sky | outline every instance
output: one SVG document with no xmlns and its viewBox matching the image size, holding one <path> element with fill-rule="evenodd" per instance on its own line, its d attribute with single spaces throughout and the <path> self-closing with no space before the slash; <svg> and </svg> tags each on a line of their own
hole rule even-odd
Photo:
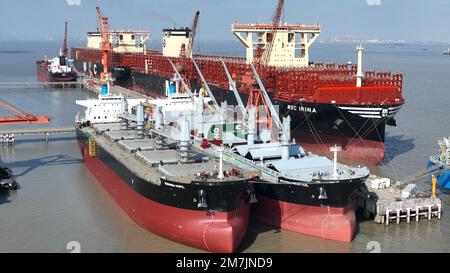
<svg viewBox="0 0 450 273">
<path fill-rule="evenodd" d="M 235 40 L 230 30 L 231 23 L 235 21 L 242 23 L 270 22 L 278 0 L 0 0 L 0 40 L 33 39 L 45 40 L 52 39 L 62 39 L 65 19 L 69 21 L 69 38 L 73 40 L 85 38 L 87 31 L 95 31 L 97 25 L 95 7 L 100 6 L 104 15 L 110 18 L 111 29 L 134 29 L 149 30 L 152 34 L 152 40 L 161 40 L 161 29 L 173 26 L 191 26 L 195 10 L 199 9 L 201 13 L 197 37 L 202 40 Z M 416 41 L 450 42 L 450 0 L 285 0 L 285 7 L 282 21 L 289 23 L 320 24 L 322 28 L 321 39 L 325 40 L 338 36 L 356 36 L 362 39 L 372 39 Z"/>
</svg>

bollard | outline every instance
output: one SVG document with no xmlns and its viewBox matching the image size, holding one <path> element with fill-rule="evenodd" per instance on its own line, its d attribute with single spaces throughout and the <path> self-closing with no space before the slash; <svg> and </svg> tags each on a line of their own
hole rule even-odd
<svg viewBox="0 0 450 273">
<path fill-rule="evenodd" d="M 433 175 L 432 178 L 432 197 L 435 198 L 436 196 L 437 179 L 437 177 Z"/>
</svg>

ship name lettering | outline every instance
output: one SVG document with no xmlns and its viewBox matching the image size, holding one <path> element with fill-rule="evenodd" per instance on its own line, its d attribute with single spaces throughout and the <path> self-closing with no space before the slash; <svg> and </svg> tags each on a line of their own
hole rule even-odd
<svg viewBox="0 0 450 273">
<path fill-rule="evenodd" d="M 287 108 L 288 110 L 304 112 L 311 113 L 317 113 L 317 112 L 316 108 L 310 107 L 301 106 L 293 105 L 288 105 Z"/>
</svg>

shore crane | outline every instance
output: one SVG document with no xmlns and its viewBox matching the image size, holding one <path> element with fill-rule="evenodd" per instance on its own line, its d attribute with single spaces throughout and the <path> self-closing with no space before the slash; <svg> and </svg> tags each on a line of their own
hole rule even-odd
<svg viewBox="0 0 450 273">
<path fill-rule="evenodd" d="M 200 13 L 200 12 L 198 9 L 195 14 L 191 29 L 191 31 L 192 31 L 189 39 L 189 43 L 187 47 L 186 53 L 186 57 L 189 58 L 193 57 L 192 56 L 194 43 L 197 30 Z"/>
<path fill-rule="evenodd" d="M 65 25 L 64 40 L 63 45 L 62 52 L 65 57 L 67 57 L 68 51 L 68 43 L 67 32 L 68 34 L 67 27 L 67 21 L 65 21 Z"/>
<path fill-rule="evenodd" d="M 261 57 L 260 55 L 257 59 L 261 65 L 266 66 L 268 65 L 273 47 L 275 41 L 277 29 L 280 24 L 281 17 L 284 5 L 284 0 L 279 0 L 272 19 L 271 27 L 270 31 L 266 35 L 266 43 L 264 51 L 263 52 Z"/>
<path fill-rule="evenodd" d="M 99 31 L 101 39 L 101 47 L 102 59 L 103 71 L 100 76 L 101 82 L 108 84 L 109 80 L 111 79 L 111 75 L 108 69 L 108 55 L 112 50 L 112 45 L 110 41 L 111 33 L 108 17 L 102 16 L 100 9 L 97 5 L 96 9 Z"/>
</svg>

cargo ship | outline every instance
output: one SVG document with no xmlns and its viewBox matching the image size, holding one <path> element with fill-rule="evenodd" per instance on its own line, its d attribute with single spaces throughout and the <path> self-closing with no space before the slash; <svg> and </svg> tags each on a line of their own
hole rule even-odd
<svg viewBox="0 0 450 273">
<path fill-rule="evenodd" d="M 233 252 L 238 248 L 247 230 L 250 207 L 249 203 L 253 194 L 253 189 L 250 183 L 251 174 L 237 167 L 224 162 L 218 157 L 207 154 L 198 147 L 192 144 L 189 123 L 166 130 L 155 128 L 150 131 L 147 127 L 148 121 L 145 117 L 142 99 L 126 99 L 122 95 L 99 94 L 98 99 L 80 100 L 76 103 L 87 108 L 83 117 L 77 114 L 77 137 L 82 156 L 87 167 L 97 180 L 127 215 L 138 224 L 155 234 L 180 243 L 214 252 Z M 188 112 L 193 107 L 190 98 L 180 97 L 162 104 L 163 109 L 182 109 Z M 148 105 L 160 105 L 160 101 L 149 100 Z"/>
<path fill-rule="evenodd" d="M 211 85 L 211 90 L 218 101 L 227 101 L 229 105 L 236 104 L 227 78 L 224 74 L 221 59 L 225 62 L 241 96 L 245 100 L 251 99 L 254 92 L 255 80 L 247 64 L 254 64 L 271 98 L 282 116 L 291 115 L 292 133 L 298 143 L 306 149 L 320 154 L 331 155 L 327 147 L 337 145 L 342 147 L 341 158 L 360 161 L 371 164 L 380 164 L 384 158 L 385 126 L 396 126 L 395 116 L 400 110 L 405 101 L 402 94 L 403 76 L 399 73 L 375 71 L 363 71 L 362 62 L 363 47 L 358 46 L 358 65 L 314 63 L 310 61 L 309 49 L 321 33 L 320 25 L 302 25 L 278 24 L 283 1 L 280 1 L 276 14 L 278 19 L 269 24 L 232 24 L 232 32 L 245 47 L 245 57 L 237 57 L 193 54 L 193 46 L 198 18 L 198 12 L 191 28 L 169 28 L 162 31 L 162 50 L 146 50 L 145 41 L 149 38 L 140 31 L 115 31 L 111 36 L 113 50 L 108 53 L 109 67 L 130 68 L 132 78 L 122 81 L 123 85 L 155 97 L 163 96 L 164 82 L 174 76 L 169 60 L 176 64 L 183 76 L 193 89 L 199 90 L 200 82 L 199 76 L 192 64 L 192 58 L 196 61 Z M 72 58 L 77 69 L 87 74 L 95 74 L 95 68 L 101 65 L 101 52 L 98 34 L 89 32 L 87 48 L 72 48 Z"/>
<path fill-rule="evenodd" d="M 44 82 L 72 82 L 77 81 L 77 74 L 75 71 L 72 60 L 68 59 L 67 36 L 67 21 L 65 24 L 65 35 L 63 48 L 60 49 L 58 56 L 50 59 L 45 58 L 44 60 L 40 60 L 36 62 L 37 75 L 38 79 Z"/>
<path fill-rule="evenodd" d="M 230 109 L 226 102 L 219 105 L 214 98 L 209 84 L 195 61 L 192 61 L 202 81 L 198 94 L 207 94 L 210 100 L 196 109 L 197 116 L 192 116 L 183 107 L 173 107 L 170 111 L 164 110 L 170 102 L 179 100 L 174 94 L 179 94 L 181 86 L 185 92 L 192 94 L 192 91 L 176 69 L 175 65 L 171 62 L 172 68 L 176 71 L 173 78 L 166 82 L 164 97 L 156 100 L 158 106 L 151 111 L 154 116 L 154 128 L 167 127 L 171 124 L 182 124 L 189 120 L 193 137 L 205 153 L 212 153 L 220 149 L 221 157 L 226 162 L 255 174 L 252 181 L 256 198 L 252 203 L 251 216 L 269 225 L 320 238 L 346 242 L 351 242 L 356 233 L 355 206 L 355 190 L 362 185 L 369 175 L 369 169 L 361 166 L 348 166 L 337 163 L 337 154 L 341 149 L 336 146 L 329 148 L 334 157 L 332 161 L 326 157 L 308 153 L 300 146 L 292 141 L 291 135 L 290 116 L 286 116 L 281 120 L 254 66 L 249 65 L 258 84 L 258 93 L 265 101 L 245 107 L 231 79 L 230 80 L 235 98 L 239 103 L 239 107 Z M 264 109 L 269 109 L 270 120 L 256 114 Z M 206 116 L 203 109 L 213 109 L 215 115 Z M 225 74 L 230 74 L 225 64 Z M 165 97 L 172 97 L 168 101 Z"/>
</svg>

